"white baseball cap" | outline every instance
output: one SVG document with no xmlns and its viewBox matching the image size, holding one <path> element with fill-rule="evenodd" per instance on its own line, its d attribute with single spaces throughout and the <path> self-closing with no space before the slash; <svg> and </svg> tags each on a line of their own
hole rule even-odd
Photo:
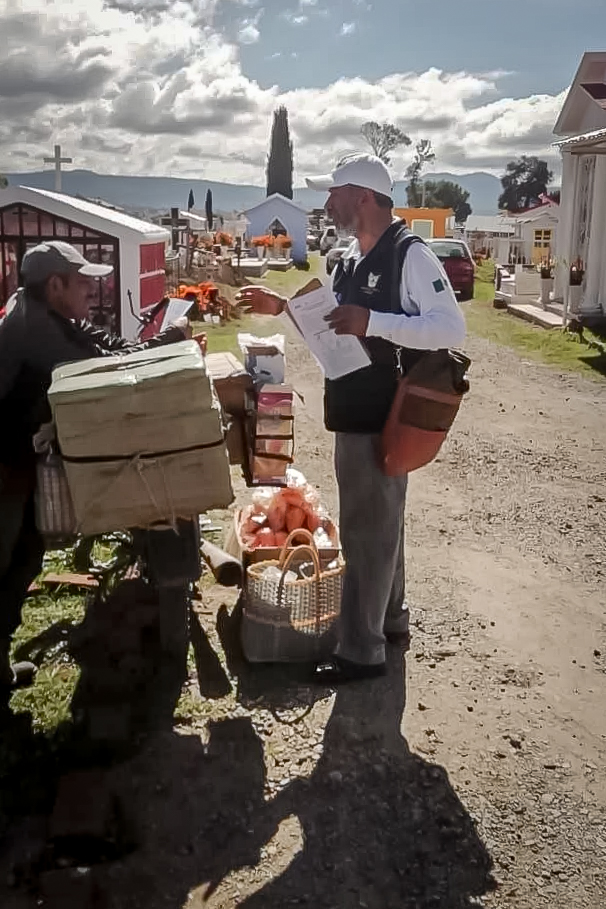
<svg viewBox="0 0 606 909">
<path fill-rule="evenodd" d="M 331 174 L 314 178 L 306 178 L 309 189 L 324 191 L 347 185 L 352 185 L 371 190 L 386 197 L 392 197 L 393 183 L 389 170 L 382 160 L 374 155 L 363 153 L 353 153 L 341 159 Z"/>
<path fill-rule="evenodd" d="M 88 262 L 78 250 L 68 243 L 61 241 L 49 241 L 38 245 L 27 251 L 21 263 L 21 274 L 26 284 L 41 283 L 54 275 L 61 275 L 76 272 L 89 277 L 105 277 L 113 272 L 113 266 L 109 265 Z"/>
</svg>

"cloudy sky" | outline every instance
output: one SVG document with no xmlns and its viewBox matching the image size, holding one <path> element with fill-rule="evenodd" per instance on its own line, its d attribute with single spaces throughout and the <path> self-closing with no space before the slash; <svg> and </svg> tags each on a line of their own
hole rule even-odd
<svg viewBox="0 0 606 909">
<path fill-rule="evenodd" d="M 295 149 L 296 183 L 305 174 L 329 169 L 339 155 L 363 145 L 358 129 L 368 119 L 394 122 L 414 139 L 431 138 L 437 152 L 436 170 L 463 172 L 481 169 L 499 173 L 509 158 L 521 153 L 550 156 L 551 131 L 583 50 L 606 50 L 606 0 L 511 0 L 501 4 L 485 0 L 175 0 L 0 0 L 0 171 L 37 170 L 58 141 L 77 167 L 108 173 L 154 174 L 262 184 L 272 112 L 279 103 L 288 106 Z M 394 157 L 395 176 L 402 176 L 411 154 L 404 150 Z"/>
</svg>

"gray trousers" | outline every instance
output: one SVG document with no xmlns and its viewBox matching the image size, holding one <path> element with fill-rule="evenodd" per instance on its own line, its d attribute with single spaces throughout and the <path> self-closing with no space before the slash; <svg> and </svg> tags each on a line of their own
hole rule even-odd
<svg viewBox="0 0 606 909">
<path fill-rule="evenodd" d="M 340 534 L 346 566 L 336 654 L 357 663 L 376 664 L 385 662 L 385 633 L 407 632 L 409 615 L 405 602 L 404 513 L 408 477 L 386 477 L 379 468 L 376 454 L 379 435 L 336 433 L 335 464 L 340 504 Z"/>
</svg>

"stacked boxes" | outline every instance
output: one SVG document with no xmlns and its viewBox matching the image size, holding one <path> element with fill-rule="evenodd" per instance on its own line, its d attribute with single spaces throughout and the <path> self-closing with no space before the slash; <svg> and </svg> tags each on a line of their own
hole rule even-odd
<svg viewBox="0 0 606 909">
<path fill-rule="evenodd" d="M 257 396 L 255 419 L 251 424 L 251 447 L 252 451 L 250 468 L 252 485 L 281 485 L 285 484 L 287 467 L 294 461 L 294 437 L 293 390 L 287 385 L 262 385 Z"/>
<path fill-rule="evenodd" d="M 49 397 L 80 532 L 92 534 L 192 517 L 212 508 L 227 507 L 233 500 L 229 467 L 220 408 L 200 348 L 193 340 L 132 354 L 82 361 L 55 369 Z"/>
<path fill-rule="evenodd" d="M 294 435 L 293 392 L 291 387 L 284 384 L 285 372 L 285 340 L 283 334 L 264 338 L 246 334 L 238 334 L 238 341 L 244 357 L 245 368 L 254 382 L 254 389 L 247 393 L 247 410 L 246 429 L 248 453 L 247 481 L 250 486 L 270 485 L 275 486 L 285 485 L 287 468 L 294 458 Z"/>
</svg>

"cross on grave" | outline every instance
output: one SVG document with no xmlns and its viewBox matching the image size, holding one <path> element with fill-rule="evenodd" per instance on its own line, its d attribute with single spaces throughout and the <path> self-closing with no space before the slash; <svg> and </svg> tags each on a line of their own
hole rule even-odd
<svg viewBox="0 0 606 909">
<path fill-rule="evenodd" d="M 54 145 L 54 157 L 44 157 L 44 163 L 55 165 L 55 180 L 54 191 L 60 193 L 62 190 L 62 178 L 61 165 L 74 162 L 72 158 L 61 156 L 61 145 Z"/>
<path fill-rule="evenodd" d="M 171 228 L 172 238 L 172 245 L 173 251 L 177 252 L 179 248 L 179 234 L 181 229 L 187 230 L 189 227 L 189 219 L 180 217 L 178 208 L 170 208 L 170 217 L 162 217 L 160 220 L 161 225 Z"/>
</svg>

